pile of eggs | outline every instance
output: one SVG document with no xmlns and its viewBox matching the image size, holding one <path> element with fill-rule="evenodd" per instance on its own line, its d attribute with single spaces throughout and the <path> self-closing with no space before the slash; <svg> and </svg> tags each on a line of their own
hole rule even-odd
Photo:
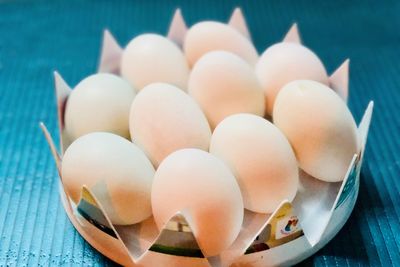
<svg viewBox="0 0 400 267">
<path fill-rule="evenodd" d="M 320 59 L 309 49 L 298 43 L 278 43 L 270 47 L 260 56 L 249 39 L 233 27 L 219 22 L 207 21 L 195 24 L 187 32 L 182 49 L 169 39 L 157 34 L 143 34 L 130 41 L 123 52 L 120 67 L 120 76 L 104 73 L 95 74 L 84 79 L 72 91 L 65 108 L 65 130 L 73 142 L 65 152 L 61 171 L 65 187 L 73 202 L 78 203 L 82 185 L 88 186 L 98 198 L 113 223 L 119 225 L 128 225 L 138 223 L 152 216 L 160 230 L 176 212 L 184 213 L 206 257 L 216 255 L 231 245 L 241 230 L 245 209 L 259 213 L 272 213 L 283 200 L 293 201 L 299 185 L 299 169 L 324 182 L 337 182 L 343 179 L 353 155 L 360 150 L 355 121 L 345 103 L 328 85 L 328 75 Z"/>
</svg>

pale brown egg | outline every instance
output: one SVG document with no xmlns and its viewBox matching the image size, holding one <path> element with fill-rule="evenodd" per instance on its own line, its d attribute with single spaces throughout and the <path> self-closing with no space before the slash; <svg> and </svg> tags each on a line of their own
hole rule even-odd
<svg viewBox="0 0 400 267">
<path fill-rule="evenodd" d="M 239 187 L 232 173 L 222 161 L 207 152 L 197 149 L 182 149 L 171 154 L 161 163 L 156 172 L 151 195 L 153 212 L 158 228 L 162 229 L 172 216 L 179 212 L 183 214 L 191 227 L 199 245 L 206 257 L 216 255 L 229 247 L 239 234 L 242 225 L 244 212 L 242 198 Z"/>
<path fill-rule="evenodd" d="M 294 150 L 300 166 L 304 171 L 318 179 L 329 182 L 337 182 L 343 180 L 354 154 L 358 153 L 360 148 L 356 124 L 353 117 L 345 103 L 335 92 L 325 85 L 314 81 L 304 80 L 298 80 L 290 83 L 283 87 L 278 95 L 275 104 L 273 114 L 273 120 L 275 125 L 282 130 L 290 142 Z"/>
<path fill-rule="evenodd" d="M 192 26 L 187 33 L 184 42 L 184 51 L 190 66 L 193 66 L 205 53 L 216 50 L 222 50 L 231 52 L 241 57 L 251 65 L 254 66 L 258 59 L 258 54 L 255 48 L 249 39 L 244 36 L 244 35 L 234 28 L 226 24 L 213 21 L 203 21 Z"/>
<path fill-rule="evenodd" d="M 101 131 L 113 133 L 129 139 L 129 112 L 131 104 L 136 94 L 135 90 L 124 80 L 117 76 L 112 74 L 101 73 L 92 75 L 84 79 L 73 89 L 67 101 L 65 113 L 65 127 L 71 139 L 73 140 L 83 135 L 93 132 Z"/>
<path fill-rule="evenodd" d="M 155 170 L 150 162 L 142 151 L 135 145 L 129 141 L 119 136 L 109 133 L 97 132 L 85 135 L 79 138 L 72 143 L 65 152 L 62 161 L 62 177 L 65 188 L 72 200 L 77 204 L 80 198 L 82 186 L 85 185 L 92 191 L 103 207 L 113 223 L 119 225 L 127 225 L 137 223 L 151 216 L 151 188 Z"/>
<path fill-rule="evenodd" d="M 266 109 L 268 115 L 272 115 L 272 113 L 276 96 L 284 85 L 294 80 L 304 79 L 317 81 L 328 85 L 328 76 L 323 64 L 316 54 L 301 44 L 293 43 L 278 43 L 270 47 L 261 55 L 256 67 L 256 73 L 260 81 L 265 93 Z"/>
<path fill-rule="evenodd" d="M 263 118 L 252 114 L 237 114 L 228 117 L 219 124 L 213 133 L 210 145 L 210 152 L 225 162 L 229 166 L 239 183 L 244 201 L 245 208 L 255 212 L 266 213 L 272 213 L 279 205 L 284 200 L 292 201 L 296 195 L 299 179 L 297 162 L 293 151 L 288 141 L 281 131 L 271 123 Z"/>
<path fill-rule="evenodd" d="M 130 115 L 130 131 L 133 142 L 143 149 L 156 168 L 162 160 L 171 153 L 182 148 L 197 148 L 208 151 L 211 134 L 210 127 L 205 116 L 196 102 L 187 94 L 175 86 L 164 83 L 155 83 L 147 86 L 139 92 L 132 104 Z"/>
<path fill-rule="evenodd" d="M 173 84 L 182 89 L 186 89 L 189 72 L 189 68 L 183 53 L 177 45 L 165 37 L 157 34 L 142 34 L 132 40 L 123 51 L 121 62 L 121 75 L 139 90 L 149 84 L 157 82 L 163 82 Z"/>
<path fill-rule="evenodd" d="M 265 107 L 264 93 L 252 67 L 245 61 L 238 56 L 232 53 L 224 51 L 214 51 L 206 54 L 198 60 L 192 70 L 189 80 L 189 94 L 197 101 L 204 112 L 209 122 L 212 129 L 227 116 L 238 113 L 250 113 L 263 116 Z"/>
</svg>

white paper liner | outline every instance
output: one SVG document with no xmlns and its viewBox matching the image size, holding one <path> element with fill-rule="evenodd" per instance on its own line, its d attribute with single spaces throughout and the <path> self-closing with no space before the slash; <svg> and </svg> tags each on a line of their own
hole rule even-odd
<svg viewBox="0 0 400 267">
<path fill-rule="evenodd" d="M 301 178 L 300 177 L 302 186 L 292 204 L 294 209 L 294 215 L 297 215 L 306 238 L 311 247 L 315 246 L 321 239 L 327 226 L 331 219 L 332 215 L 344 188 L 348 181 L 348 177 L 356 162 L 356 154 L 349 168 L 348 174 L 341 183 L 329 183 L 320 181 L 302 173 Z M 154 243 L 157 231 L 154 223 L 147 221 L 148 228 L 144 227 L 145 223 L 138 224 L 134 226 L 122 227 L 115 226 L 110 223 L 107 216 L 102 208 L 99 208 L 110 225 L 110 227 L 116 234 L 120 246 L 124 248 L 125 252 L 133 265 L 139 262 L 144 255 L 149 254 L 148 248 L 154 245 Z M 205 264 L 212 264 L 212 266 L 225 266 L 244 254 L 246 250 L 253 242 L 256 237 L 263 231 L 270 221 L 272 217 L 267 214 L 255 214 L 246 210 L 244 228 L 238 238 L 228 250 L 222 252 L 220 256 L 209 259 L 209 262 L 205 259 L 198 258 L 193 261 L 201 261 Z M 372 113 L 373 103 L 371 102 L 367 109 L 359 128 L 359 133 L 364 150 L 370 118 Z M 69 91 L 58 88 L 67 86 L 65 82 L 59 82 L 63 79 L 58 75 L 55 75 L 57 92 L 64 92 L 64 94 L 58 93 L 59 100 L 56 102 L 64 105 Z M 57 152 L 53 142 L 44 124 L 40 124 L 49 143 L 52 152 L 59 169 L 62 163 L 61 157 Z M 63 114 L 63 109 L 58 106 L 61 115 L 59 124 L 61 125 Z M 69 199 L 69 209 L 76 213 Z M 84 187 L 83 190 L 87 192 L 95 197 L 89 189 Z M 68 194 L 63 190 L 64 196 L 68 199 Z M 361 166 L 361 160 L 357 160 L 358 165 Z M 78 221 L 82 224 L 82 218 Z M 60 139 L 63 146 L 62 139 Z"/>
<path fill-rule="evenodd" d="M 55 84 L 57 99 L 57 107 L 60 130 L 60 145 L 61 153 L 57 152 L 53 140 L 42 122 L 41 127 L 48 142 L 60 175 L 60 189 L 65 207 L 69 217 L 77 229 L 83 229 L 85 238 L 91 243 L 97 243 L 96 247 L 114 260 L 125 265 L 130 265 L 155 263 L 159 266 L 170 266 L 167 264 L 198 266 L 226 266 L 261 253 L 267 255 L 273 251 L 277 251 L 288 244 L 302 242 L 313 251 L 327 240 L 322 240 L 327 228 L 332 222 L 333 215 L 343 202 L 349 206 L 348 192 L 351 192 L 350 196 L 354 197 L 354 193 L 358 188 L 359 173 L 373 108 L 373 102 L 370 103 L 359 126 L 359 135 L 361 139 L 362 147 L 359 156 L 355 155 L 344 180 L 338 183 L 329 183 L 320 181 L 302 173 L 300 177 L 301 186 L 297 195 L 292 203 L 285 201 L 280 205 L 272 215 L 254 213 L 246 210 L 243 228 L 238 237 L 231 247 L 218 256 L 208 259 L 198 256 L 177 256 L 176 252 L 185 253 L 185 248 L 177 242 L 172 250 L 160 251 L 158 242 L 169 238 L 164 237 L 172 234 L 170 229 L 165 228 L 159 233 L 152 218 L 136 225 L 128 226 L 119 226 L 113 225 L 99 202 L 89 188 L 82 187 L 82 195 L 89 195 L 95 205 L 115 235 L 101 231 L 101 227 L 95 225 L 90 216 L 83 217 L 69 197 L 63 186 L 61 174 L 62 155 L 70 142 L 64 128 L 63 117 L 65 105 L 71 89 L 59 74 L 55 72 Z M 300 236 L 286 244 L 259 252 L 244 255 L 252 245 L 259 243 L 260 236 L 266 236 L 267 227 L 271 227 L 271 223 L 284 205 L 289 205 L 293 207 L 292 217 L 300 219 L 299 226 L 296 230 L 304 232 L 304 236 Z M 118 74 L 118 67 L 122 50 L 109 31 L 105 31 L 99 70 L 108 70 Z M 333 89 L 341 93 L 343 98 L 347 98 L 348 82 L 348 60 L 330 77 L 330 82 L 335 85 Z M 283 41 L 291 41 L 300 42 L 300 37 L 295 23 Z M 247 29 L 241 10 L 236 9 L 231 19 L 237 24 L 243 18 L 241 25 Z M 174 20 L 179 27 L 184 23 L 180 9 L 174 14 Z M 179 219 L 187 224 L 188 232 L 191 232 L 190 227 L 181 213 L 173 217 L 168 225 Z M 191 240 L 192 247 L 199 247 L 194 235 Z M 113 252 L 108 251 L 111 246 L 118 250 Z M 110 242 L 103 246 L 101 242 Z M 295 260 L 295 252 L 291 259 Z M 178 32 L 184 33 L 182 29 Z M 176 34 L 175 39 L 180 36 Z"/>
</svg>

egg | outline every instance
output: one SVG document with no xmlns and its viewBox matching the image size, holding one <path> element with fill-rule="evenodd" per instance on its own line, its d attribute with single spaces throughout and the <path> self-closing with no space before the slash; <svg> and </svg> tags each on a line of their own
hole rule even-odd
<svg viewBox="0 0 400 267">
<path fill-rule="evenodd" d="M 255 48 L 249 39 L 248 39 L 236 29 L 220 22 L 208 21 L 203 21 L 192 26 L 187 32 L 184 43 L 184 51 L 190 66 L 193 66 L 198 59 L 207 52 L 215 50 L 223 50 L 231 52 L 241 57 L 251 65 L 255 65 L 258 59 L 258 54 Z"/>
<path fill-rule="evenodd" d="M 172 216 L 179 212 L 183 214 L 191 227 L 201 249 L 206 257 L 217 255 L 232 244 L 240 232 L 244 214 L 243 203 L 239 187 L 233 175 L 223 162 L 207 152 L 197 149 L 182 149 L 171 154 L 161 163 L 156 172 L 152 189 L 151 200 L 154 217 L 158 228 L 162 229 Z"/>
<path fill-rule="evenodd" d="M 332 90 L 323 84 L 314 81 L 306 80 L 298 80 L 285 85 L 277 96 L 273 112 L 273 120 L 276 126 L 279 127 L 289 140 L 295 152 L 300 166 L 304 171 L 318 179 L 328 182 L 337 182 L 343 180 L 354 154 L 358 153 L 360 146 L 358 137 L 356 124 L 351 114 L 344 101 Z"/>
<path fill-rule="evenodd" d="M 66 150 L 62 160 L 62 167 L 61 172 L 64 186 L 71 199 L 77 204 L 80 199 L 81 186 L 85 185 L 92 191 L 104 208 L 112 223 L 119 225 L 127 225 L 139 222 L 151 216 L 152 212 L 151 207 L 151 188 L 155 171 L 151 163 L 137 146 L 122 137 L 110 133 L 100 132 L 86 134 L 74 141 Z"/>
<path fill-rule="evenodd" d="M 161 161 L 172 152 L 184 148 L 198 148 L 208 151 L 209 143 L 211 136 L 211 130 L 206 118 L 200 108 L 192 98 L 180 89 L 172 85 L 163 83 L 154 83 L 145 87 L 137 96 L 133 102 L 130 113 L 130 131 L 132 139 L 138 146 L 142 148 L 155 166 L 158 166 Z"/>
<path fill-rule="evenodd" d="M 288 43 L 284 42 L 273 45 L 266 50 L 261 56 L 256 66 L 256 73 L 260 81 L 265 93 L 266 109 L 268 115 L 272 115 L 272 113 L 276 96 L 284 85 L 294 80 L 304 79 L 317 81 L 328 85 L 328 76 L 323 64 L 317 56 L 310 50 L 300 44 L 294 43 Z"/>
<path fill-rule="evenodd" d="M 99 131 L 110 132 L 129 139 L 129 113 L 131 104 L 136 94 L 134 89 L 124 80 L 112 74 L 101 73 L 103 74 L 95 74 L 88 77 L 81 81 L 72 91 L 69 97 L 66 105 L 64 118 L 65 122 L 65 128 L 68 133 L 69 137 L 73 140 L 88 133 Z"/>
<path fill-rule="evenodd" d="M 170 83 L 175 85 L 182 89 L 186 89 L 189 72 L 189 68 L 183 53 L 177 45 L 170 40 L 160 35 L 154 34 L 143 34 L 131 40 L 123 52 L 121 62 L 121 75 L 137 88 L 140 89 L 151 83 L 160 82 Z"/>
<path fill-rule="evenodd" d="M 252 113 L 263 117 L 265 107 L 263 90 L 257 78 L 253 69 L 248 63 L 238 56 L 232 53 L 224 51 L 213 51 L 207 53 L 197 61 L 192 70 L 189 80 L 188 92 L 197 101 L 207 117 L 212 129 L 214 129 L 219 122 L 228 116 L 237 113 Z"/>
<path fill-rule="evenodd" d="M 213 133 L 210 145 L 210 153 L 219 158 L 227 164 L 232 171 L 237 180 L 240 187 L 244 202 L 244 207 L 254 212 L 265 213 L 272 213 L 279 205 L 284 200 L 292 201 L 296 194 L 299 181 L 298 167 L 294 153 L 288 141 L 281 131 L 271 123 L 263 118 L 252 114 L 235 114 L 224 119 L 216 128 Z"/>
</svg>

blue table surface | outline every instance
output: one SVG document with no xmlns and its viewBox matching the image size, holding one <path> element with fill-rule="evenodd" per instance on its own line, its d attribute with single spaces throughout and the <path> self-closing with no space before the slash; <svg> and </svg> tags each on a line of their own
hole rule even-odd
<svg viewBox="0 0 400 267">
<path fill-rule="evenodd" d="M 350 99 L 349 106 L 358 122 L 370 99 L 375 100 L 375 110 L 362 171 L 359 197 L 355 208 L 348 222 L 334 239 L 314 256 L 300 264 L 304 266 L 400 266 L 400 181 L 399 177 L 400 163 L 399 115 L 400 103 L 400 1 L 196 1 L 8 1 L 0 0 L 0 266 L 46 266 L 67 265 L 102 266 L 114 264 L 97 252 L 75 231 L 64 212 L 58 193 L 58 179 L 55 166 L 46 143 L 38 127 L 38 121 L 44 121 L 52 133 L 57 133 L 55 98 L 51 71 L 58 70 L 72 86 L 96 70 L 102 31 L 106 27 L 112 31 L 121 44 L 125 45 L 133 36 L 145 32 L 165 33 L 174 9 L 180 6 L 189 25 L 203 19 L 226 20 L 235 6 L 241 6 L 245 14 L 257 49 L 261 52 L 268 46 L 280 40 L 293 22 L 298 22 L 304 43 L 319 55 L 330 73 L 347 58 L 351 59 Z"/>
</svg>

